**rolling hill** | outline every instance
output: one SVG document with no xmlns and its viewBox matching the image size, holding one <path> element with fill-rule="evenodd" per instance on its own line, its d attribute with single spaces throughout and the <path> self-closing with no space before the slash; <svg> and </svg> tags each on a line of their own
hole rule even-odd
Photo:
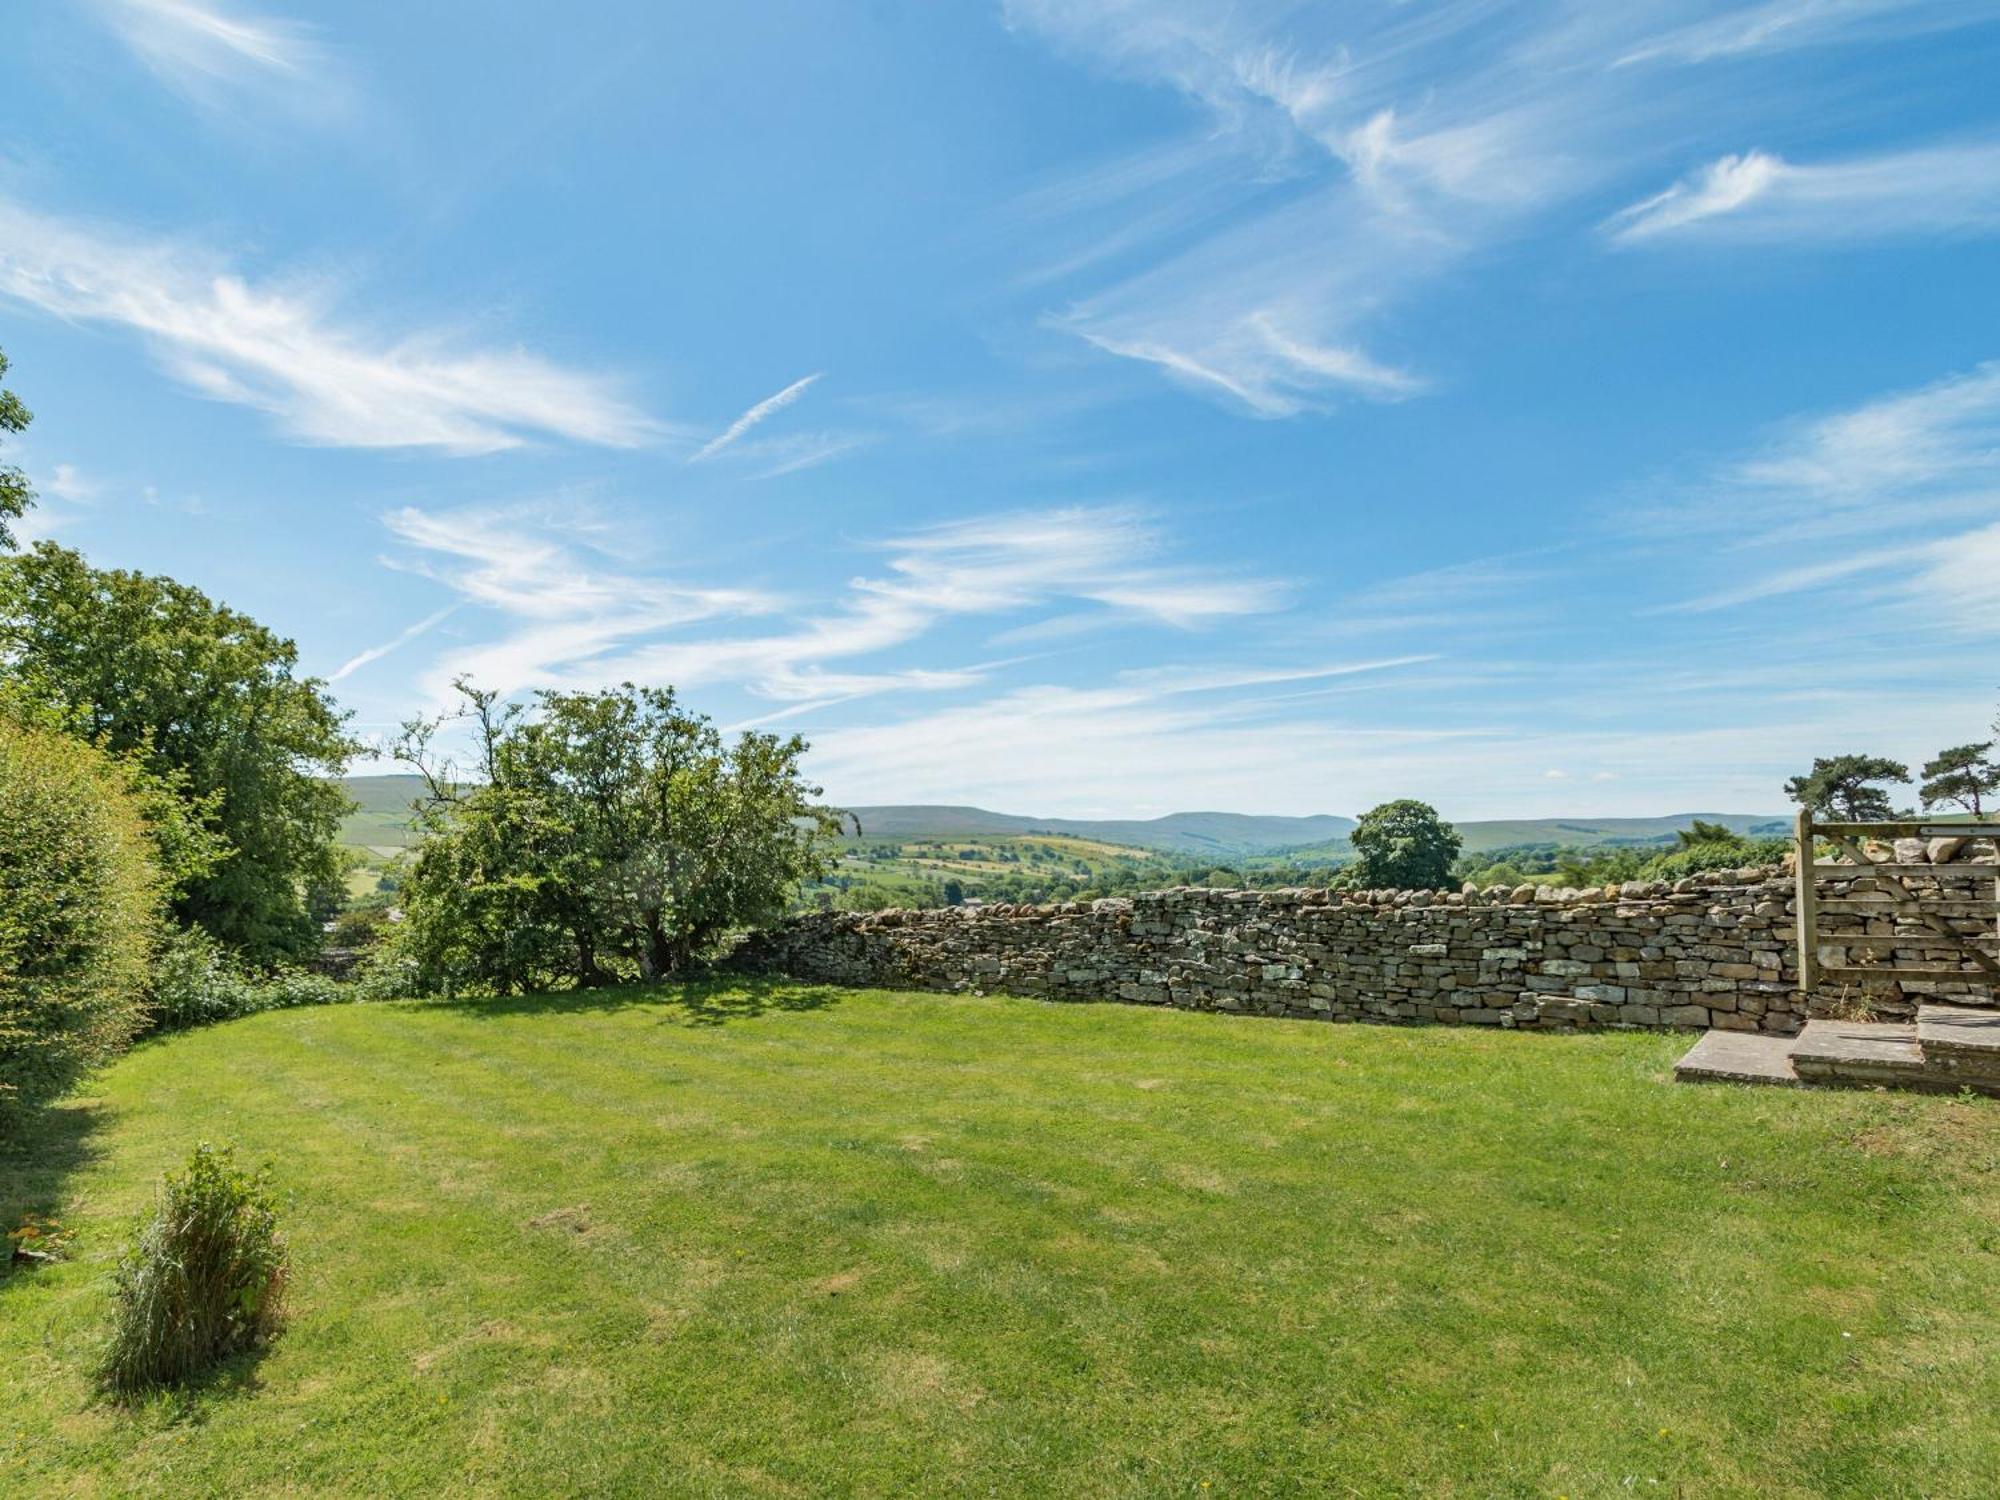
<svg viewBox="0 0 2000 1500">
<path fill-rule="evenodd" d="M 1193 857 L 1235 857 L 1290 852 L 1325 856 L 1343 854 L 1355 819 L 1338 815 L 1264 816 L 1217 812 L 1175 813 L 1152 819 L 1069 819 L 1002 813 L 971 806 L 933 805 L 868 805 L 848 809 L 859 819 L 864 840 L 903 842 L 1055 835 Z M 1583 846 L 1666 842 L 1697 818 L 1748 833 L 1783 833 L 1791 824 L 1786 814 L 1727 814 L 1702 812 L 1651 817 L 1465 821 L 1457 824 L 1469 853 L 1532 843 Z M 358 805 L 343 827 L 342 842 L 361 848 L 390 851 L 413 843 L 409 807 L 421 788 L 421 779 L 410 774 L 347 778 L 345 788 Z"/>
<path fill-rule="evenodd" d="M 1356 825 L 1352 818 L 1324 815 L 1297 817 L 1261 816 L 1216 812 L 1174 813 L 1150 820 L 1068 819 L 997 813 L 974 807 L 919 805 L 880 805 L 849 808 L 859 821 L 865 838 L 900 841 L 1045 834 L 1070 836 L 1136 848 L 1191 855 L 1241 855 L 1344 837 Z"/>
</svg>

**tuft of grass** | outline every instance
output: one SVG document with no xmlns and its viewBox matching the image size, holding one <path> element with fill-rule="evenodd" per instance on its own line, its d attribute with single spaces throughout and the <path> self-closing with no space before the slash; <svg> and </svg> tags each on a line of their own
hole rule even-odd
<svg viewBox="0 0 2000 1500">
<path fill-rule="evenodd" d="M 264 1345 L 281 1323 L 288 1264 L 266 1169 L 250 1172 L 236 1165 L 233 1147 L 196 1146 L 184 1170 L 163 1179 L 155 1206 L 117 1270 L 115 1284 L 116 1325 L 99 1374 L 106 1388 L 125 1396 L 187 1382 L 232 1356 Z"/>
</svg>

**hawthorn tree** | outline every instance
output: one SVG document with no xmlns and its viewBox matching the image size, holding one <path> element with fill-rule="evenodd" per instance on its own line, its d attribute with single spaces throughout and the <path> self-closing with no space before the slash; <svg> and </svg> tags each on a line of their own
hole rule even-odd
<svg viewBox="0 0 2000 1500">
<path fill-rule="evenodd" d="M 530 706 L 502 706 L 494 694 L 460 683 L 475 744 L 478 764 L 462 778 L 432 752 L 445 718 L 407 724 L 396 753 L 426 776 L 429 793 L 419 819 L 424 836 L 400 893 L 406 915 L 399 943 L 420 988 L 522 990 L 562 980 L 585 988 L 628 978 L 661 979 L 682 971 L 729 931 L 779 917 L 800 882 L 827 874 L 840 815 L 816 803 L 820 791 L 799 772 L 805 741 L 748 732 L 728 746 L 706 718 L 683 709 L 672 690 L 633 687 L 594 693 L 539 692 Z"/>
</svg>

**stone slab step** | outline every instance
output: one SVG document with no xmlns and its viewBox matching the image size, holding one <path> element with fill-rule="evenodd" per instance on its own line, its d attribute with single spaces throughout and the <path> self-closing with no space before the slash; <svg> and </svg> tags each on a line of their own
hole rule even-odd
<svg viewBox="0 0 2000 1500">
<path fill-rule="evenodd" d="M 1918 1038 L 1927 1050 L 1931 1048 L 1989 1054 L 2000 1060 L 2000 1010 L 1927 1002 L 1919 1007 L 1917 1018 Z"/>
<path fill-rule="evenodd" d="M 1801 1081 L 1793 1065 L 1791 1056 L 1796 1037 L 1715 1029 L 1707 1031 L 1675 1066 L 1675 1080 L 1685 1082 L 1720 1081 L 1798 1086 Z"/>
<path fill-rule="evenodd" d="M 1923 1054 L 1915 1024 L 1826 1020 L 1810 1020 L 1792 1047 L 1791 1060 L 1800 1079 L 1810 1082 L 1884 1084 L 1892 1086 L 1923 1087 L 1928 1082 Z"/>
<path fill-rule="evenodd" d="M 1946 1004 L 1925 1004 L 1919 1007 L 1916 1026 L 1928 1069 L 1946 1080 L 1992 1091 L 2000 1088 L 2000 1011 Z"/>
</svg>

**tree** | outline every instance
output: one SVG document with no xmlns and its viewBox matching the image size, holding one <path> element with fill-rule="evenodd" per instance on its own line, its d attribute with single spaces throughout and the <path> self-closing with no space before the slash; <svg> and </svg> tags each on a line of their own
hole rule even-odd
<svg viewBox="0 0 2000 1500">
<path fill-rule="evenodd" d="M 1983 799 L 2000 791 L 2000 766 L 1992 759 L 1993 741 L 1948 748 L 1923 766 L 1920 793 L 1924 806 L 1957 805 L 1977 817 L 1984 816 Z"/>
<path fill-rule="evenodd" d="M 945 905 L 954 907 L 964 905 L 966 894 L 963 882 L 956 878 L 949 878 L 942 883 L 942 898 Z"/>
<path fill-rule="evenodd" d="M 0 464 L 0 549 L 11 548 L 14 539 L 8 521 L 21 518 L 33 502 L 33 492 L 18 467 Z M 0 433 L 18 434 L 25 431 L 33 416 L 12 391 L 0 387 Z M 4 377 L 9 367 L 4 351 L 0 351 L 0 377 Z"/>
<path fill-rule="evenodd" d="M 605 693 L 538 693 L 531 709 L 502 707 L 493 694 L 460 684 L 480 760 L 475 777 L 457 778 L 431 752 L 444 719 L 407 725 L 397 754 L 424 773 L 431 791 L 420 821 L 425 834 L 401 891 L 406 918 L 399 942 L 426 987 L 520 990 L 563 979 L 583 987 L 628 977 L 663 978 L 683 970 L 726 932 L 779 917 L 800 883 L 827 875 L 840 815 L 815 803 L 820 791 L 798 772 L 805 741 L 747 732 L 728 747 L 706 718 L 683 711 L 673 691 L 631 687 Z"/>
<path fill-rule="evenodd" d="M 1350 880 L 1363 889 L 1438 889 L 1450 884 L 1452 866 L 1461 851 L 1462 840 L 1453 827 L 1441 820 L 1434 808 L 1420 801 L 1405 799 L 1385 803 L 1363 814 L 1349 838 L 1358 856 L 1351 870 Z"/>
<path fill-rule="evenodd" d="M 1788 779 L 1785 788 L 1787 796 L 1819 817 L 1838 821 L 1875 822 L 1892 820 L 1896 814 L 1888 793 L 1876 783 L 1908 783 L 1911 779 L 1907 765 L 1881 757 L 1845 755 L 1829 758 L 1815 758 L 1810 773 Z"/>
<path fill-rule="evenodd" d="M 183 793 L 227 844 L 227 858 L 186 884 L 174 901 L 175 914 L 259 962 L 307 952 L 319 938 L 307 904 L 309 891 L 339 880 L 336 834 L 350 803 L 336 781 L 355 748 L 321 681 L 296 675 L 297 648 L 252 620 L 169 578 L 90 568 L 78 553 L 44 541 L 25 553 L 0 559 L 0 673 L 20 697 L 63 717 L 68 728 L 117 756 L 129 756 Z"/>
<path fill-rule="evenodd" d="M 1711 823 L 1696 818 L 1692 820 L 1691 828 L 1677 831 L 1677 849 L 1686 850 L 1703 844 L 1720 843 L 1744 843 L 1740 836 L 1723 824 Z"/>
</svg>

